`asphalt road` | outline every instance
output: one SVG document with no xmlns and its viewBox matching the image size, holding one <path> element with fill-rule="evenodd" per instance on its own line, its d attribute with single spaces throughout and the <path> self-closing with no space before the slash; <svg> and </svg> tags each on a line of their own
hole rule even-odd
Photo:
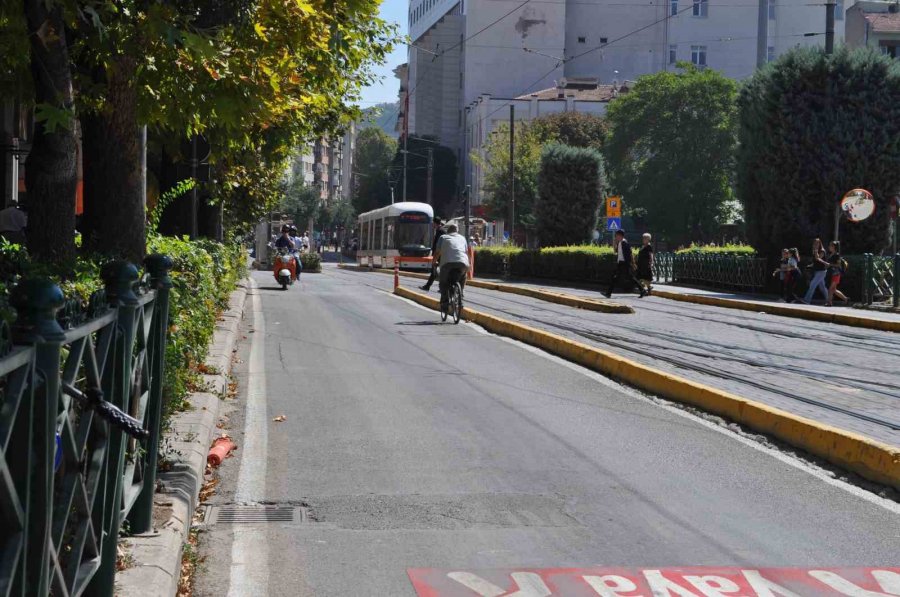
<svg viewBox="0 0 900 597">
<path fill-rule="evenodd" d="M 213 506 L 262 503 L 296 509 L 294 521 L 253 524 L 210 523 L 201 535 L 204 564 L 194 593 L 201 596 L 240 595 L 416 595 L 406 570 L 413 568 L 465 570 L 614 566 L 866 567 L 898 565 L 900 519 L 897 505 L 836 481 L 708 423 L 657 404 L 593 374 L 468 325 L 439 324 L 438 315 L 383 292 L 385 278 L 327 268 L 323 275 L 304 274 L 302 286 L 277 291 L 268 273 L 257 273 L 236 371 L 240 392 L 227 425 L 240 450 L 223 464 Z M 484 589 L 459 594 L 503 594 Z M 520 595 L 549 594 L 536 589 Z"/>
<path fill-rule="evenodd" d="M 527 297 L 469 287 L 466 291 L 467 303 L 471 308 L 537 327 L 627 356 L 634 360 L 804 416 L 862 434 L 900 447 L 900 334 L 675 301 L 651 296 L 640 300 L 635 294 L 617 294 L 612 298 L 635 308 L 635 315 L 608 314 L 579 310 Z M 565 293 L 600 298 L 599 292 L 581 289 L 564 288 Z M 418 280 L 404 279 L 404 285 L 418 286 Z"/>
</svg>

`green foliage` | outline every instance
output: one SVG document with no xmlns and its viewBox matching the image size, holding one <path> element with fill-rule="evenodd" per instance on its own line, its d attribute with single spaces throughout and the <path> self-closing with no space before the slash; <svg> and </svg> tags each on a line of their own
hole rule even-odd
<svg viewBox="0 0 900 597">
<path fill-rule="evenodd" d="M 585 113 L 567 112 L 539 117 L 529 122 L 516 123 L 514 166 L 516 205 L 516 222 L 528 229 L 534 229 L 536 225 L 534 212 L 538 199 L 538 179 L 542 147 L 549 143 L 556 142 L 576 147 L 602 148 L 607 131 L 606 121 L 601 117 Z M 471 157 L 485 169 L 484 189 L 488 195 L 485 203 L 491 216 L 499 218 L 506 218 L 509 202 L 509 127 L 506 122 L 498 127 L 485 146 L 485 159 L 476 154 Z"/>
<path fill-rule="evenodd" d="M 615 266 L 615 258 L 611 247 L 587 245 L 575 245 L 571 246 L 549 247 L 533 250 L 505 247 L 480 247 L 476 250 L 475 265 L 476 275 L 501 275 L 505 273 L 504 261 L 508 261 L 508 271 L 511 276 L 529 278 L 549 278 L 561 280 L 587 282 L 604 282 L 608 280 Z"/>
<path fill-rule="evenodd" d="M 601 155 L 596 150 L 588 148 L 575 148 L 559 144 L 550 144 L 544 148 L 541 158 L 541 165 L 538 182 L 540 200 L 536 208 L 537 234 L 542 245 L 550 246 L 580 243 L 589 240 L 597 222 L 597 216 L 604 187 L 604 181 Z"/>
<path fill-rule="evenodd" d="M 612 190 L 624 197 L 623 202 L 631 208 L 645 208 L 647 223 L 660 237 L 676 243 L 713 238 L 720 223 L 728 217 L 735 142 L 736 84 L 713 69 L 700 69 L 681 63 L 682 72 L 664 72 L 640 77 L 632 90 L 611 101 L 607 115 L 611 133 L 603 150 Z"/>
<path fill-rule="evenodd" d="M 564 145 L 575 147 L 591 148 L 602 152 L 608 132 L 609 126 L 607 120 L 602 117 L 582 112 L 562 112 L 535 118 L 530 124 L 539 138 L 545 143 L 554 141 Z"/>
<path fill-rule="evenodd" d="M 713 244 L 707 245 L 699 245 L 691 244 L 689 247 L 677 250 L 676 254 L 715 254 L 738 255 L 757 255 L 756 250 L 751 246 L 743 244 L 729 244 L 717 245 Z"/>
<path fill-rule="evenodd" d="M 301 178 L 297 177 L 285 184 L 284 197 L 279 207 L 283 213 L 289 215 L 301 233 L 310 218 L 317 223 L 325 213 L 325 208 L 319 189 L 313 186 L 307 186 Z"/>
<path fill-rule="evenodd" d="M 174 264 L 170 274 L 173 284 L 170 294 L 170 309 L 169 336 L 166 348 L 166 374 L 163 391 L 167 412 L 184 408 L 186 394 L 197 384 L 198 368 L 205 360 L 214 331 L 218 314 L 228 306 L 229 297 L 236 284 L 246 273 L 246 258 L 240 244 L 226 245 L 212 241 L 192 241 L 182 238 L 151 235 L 148 240 L 148 252 L 166 254 L 173 259 Z"/>
<path fill-rule="evenodd" d="M 308 252 L 303 252 L 299 254 L 301 263 L 304 272 L 321 272 L 321 258 L 318 253 Z"/>
<path fill-rule="evenodd" d="M 408 154 L 407 189 L 407 201 L 425 202 L 427 195 L 427 152 L 430 148 L 433 152 L 433 198 L 432 203 L 435 215 L 447 218 L 451 217 L 459 204 L 457 200 L 457 167 L 456 152 L 452 149 L 437 143 L 437 137 L 428 136 L 421 139 L 410 137 L 407 143 Z M 396 184 L 397 202 L 402 199 L 403 155 L 400 151 L 404 148 L 400 142 L 391 169 Z"/>
<path fill-rule="evenodd" d="M 148 210 L 148 232 L 157 232 L 162 214 L 167 206 L 176 199 L 193 189 L 196 185 L 195 179 L 186 179 L 179 182 L 173 187 L 161 194 L 155 206 L 150 210 Z"/>
<path fill-rule="evenodd" d="M 878 252 L 890 243 L 890 223 L 888 215 L 889 197 L 900 188 L 900 102 L 900 63 L 873 50 L 840 48 L 828 57 L 819 47 L 791 50 L 766 68 L 758 71 L 742 89 L 739 97 L 740 119 L 737 189 L 746 214 L 748 240 L 764 254 L 776 253 L 784 246 L 806 246 L 817 235 L 827 242 L 834 225 L 835 205 L 846 192 L 858 186 L 873 192 L 877 206 L 874 215 L 863 223 L 842 223 L 840 236 L 844 246 L 854 252 Z"/>
<path fill-rule="evenodd" d="M 392 163 L 397 149 L 397 141 L 378 128 L 372 127 L 362 130 L 358 135 L 354 152 L 353 162 L 356 173 L 353 178 L 355 185 L 352 197 L 353 206 L 359 214 L 390 204 L 391 200 L 390 176 Z M 394 176 L 395 181 L 400 176 Z"/>
</svg>

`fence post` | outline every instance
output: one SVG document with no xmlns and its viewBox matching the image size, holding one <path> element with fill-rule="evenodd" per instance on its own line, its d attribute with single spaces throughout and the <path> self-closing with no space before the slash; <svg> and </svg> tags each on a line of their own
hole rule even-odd
<svg viewBox="0 0 900 597">
<path fill-rule="evenodd" d="M 399 268 L 400 258 L 395 256 L 394 261 L 394 291 L 399 287 Z"/>
<path fill-rule="evenodd" d="M 107 400 L 125 412 L 130 413 L 130 394 L 133 363 L 132 354 L 136 329 L 135 314 L 139 300 L 134 292 L 134 285 L 139 277 L 137 268 L 133 264 L 123 261 L 113 261 L 105 265 L 100 272 L 105 284 L 106 294 L 111 306 L 117 307 L 116 337 L 113 345 L 114 349 L 113 358 L 103 375 L 103 390 Z M 122 432 L 110 431 L 105 476 L 105 502 L 102 521 L 103 536 L 99 567 L 86 590 L 86 595 L 103 596 L 113 595 L 114 590 L 118 536 L 122 520 L 123 478 L 127 441 Z"/>
<path fill-rule="evenodd" d="M 900 253 L 894 255 L 893 264 L 892 295 L 892 304 L 894 309 L 900 308 Z"/>
<path fill-rule="evenodd" d="M 166 255 L 154 254 L 145 258 L 145 266 L 150 275 L 150 285 L 156 292 L 152 327 L 150 331 L 147 349 L 150 366 L 151 380 L 146 419 L 149 434 L 145 448 L 143 486 L 129 516 L 132 533 L 148 533 L 152 527 L 153 501 L 156 483 L 163 399 L 162 395 L 165 371 L 165 356 L 169 318 L 169 294 L 173 284 L 168 272 L 173 266 L 173 260 Z"/>
<path fill-rule="evenodd" d="M 47 279 L 32 279 L 21 283 L 13 290 L 10 302 L 17 312 L 17 319 L 12 331 L 15 343 L 33 345 L 35 349 L 35 373 L 33 379 L 42 379 L 42 392 L 34 392 L 32 417 L 33 451 L 20 457 L 30 459 L 31 479 L 29 501 L 26 505 L 27 550 L 25 555 L 26 595 L 48 596 L 50 589 L 50 561 L 54 489 L 54 463 L 56 451 L 56 424 L 60 390 L 60 357 L 65 335 L 55 316 L 64 304 L 63 292 Z"/>
<path fill-rule="evenodd" d="M 863 253 L 863 259 L 861 297 L 861 302 L 866 305 L 871 304 L 872 300 L 871 301 L 872 259 L 872 253 Z"/>
</svg>

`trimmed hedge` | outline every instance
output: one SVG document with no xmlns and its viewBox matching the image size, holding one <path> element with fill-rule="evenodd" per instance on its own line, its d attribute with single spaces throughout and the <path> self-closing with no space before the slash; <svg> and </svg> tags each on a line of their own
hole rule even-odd
<svg viewBox="0 0 900 597">
<path fill-rule="evenodd" d="M 756 250 L 752 247 L 748 245 L 740 244 L 708 245 L 696 245 L 692 244 L 689 247 L 677 250 L 676 254 L 696 253 L 705 254 L 745 255 L 751 256 L 757 254 Z"/>
<path fill-rule="evenodd" d="M 508 258 L 510 275 L 517 277 L 551 278 L 566 281 L 593 282 L 604 282 L 608 281 L 615 267 L 615 260 L 612 248 L 604 246 L 583 245 L 579 246 L 549 247 L 538 250 L 530 250 L 513 247 L 480 247 L 476 250 L 475 269 L 476 275 L 487 274 L 504 275 L 504 260 Z"/>
<path fill-rule="evenodd" d="M 230 295 L 239 280 L 246 276 L 246 257 L 240 244 L 223 244 L 208 240 L 191 241 L 186 238 L 151 236 L 147 244 L 148 253 L 162 253 L 172 258 L 174 264 L 170 275 L 174 284 L 170 294 L 170 322 L 168 342 L 166 349 L 166 376 L 163 389 L 164 405 L 167 414 L 187 407 L 185 399 L 189 391 L 199 386 L 199 374 L 213 336 L 218 314 L 228 307 Z"/>
</svg>

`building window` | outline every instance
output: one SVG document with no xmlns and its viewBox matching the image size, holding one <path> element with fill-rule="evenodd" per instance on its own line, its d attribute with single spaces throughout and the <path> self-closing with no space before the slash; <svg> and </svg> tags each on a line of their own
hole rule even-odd
<svg viewBox="0 0 900 597">
<path fill-rule="evenodd" d="M 678 0 L 671 0 L 670 3 L 670 15 L 673 16 L 677 16 L 678 12 Z"/>
<path fill-rule="evenodd" d="M 896 45 L 890 45 L 883 42 L 880 47 L 882 54 L 895 58 L 900 57 L 900 46 Z"/>
<path fill-rule="evenodd" d="M 669 45 L 668 64 L 675 64 L 677 60 L 677 45 Z"/>
<path fill-rule="evenodd" d="M 776 0 L 768 0 L 768 19 L 773 20 L 776 18 Z"/>
<path fill-rule="evenodd" d="M 835 20 L 844 20 L 844 0 L 836 0 L 835 6 L 834 11 L 835 9 Z"/>
<path fill-rule="evenodd" d="M 586 37 L 582 36 L 579 36 L 577 40 L 579 44 L 580 43 L 586 43 Z"/>
<path fill-rule="evenodd" d="M 692 14 L 696 17 L 708 17 L 708 0 L 693 0 L 693 10 Z"/>
<path fill-rule="evenodd" d="M 604 37 L 601 37 L 599 41 L 600 41 L 600 44 L 607 44 L 608 42 L 608 38 Z"/>
<path fill-rule="evenodd" d="M 692 54 L 691 60 L 694 65 L 699 66 L 707 66 L 707 46 L 694 45 L 696 46 L 692 46 Z"/>
<path fill-rule="evenodd" d="M 773 46 L 768 46 L 767 49 L 767 62 L 771 62 L 775 60 L 775 47 Z"/>
</svg>

